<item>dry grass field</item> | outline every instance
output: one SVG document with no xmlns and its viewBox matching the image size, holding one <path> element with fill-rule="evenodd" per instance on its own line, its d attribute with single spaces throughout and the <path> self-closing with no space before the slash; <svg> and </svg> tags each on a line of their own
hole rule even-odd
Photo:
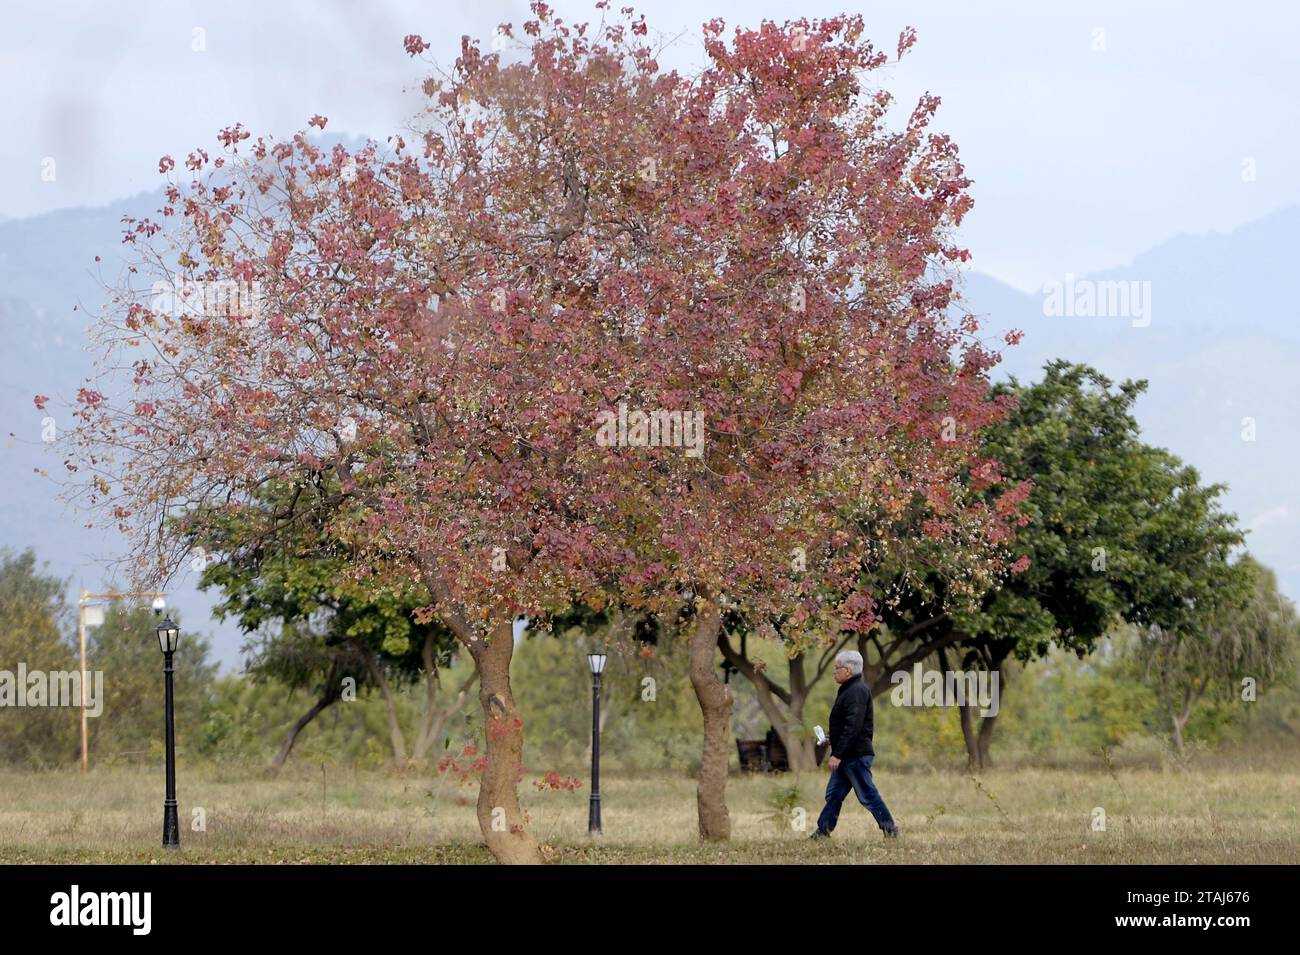
<svg viewBox="0 0 1300 955">
<path fill-rule="evenodd" d="M 877 782 L 904 830 L 902 839 L 886 843 L 857 802 L 848 801 L 832 843 L 808 842 L 820 806 L 824 775 L 767 777 L 733 776 L 728 787 L 734 837 L 728 845 L 701 846 L 695 836 L 694 781 L 684 776 L 612 777 L 602 783 L 604 838 L 594 841 L 586 836 L 587 792 L 541 792 L 529 777 L 521 788 L 533 831 L 551 861 L 563 863 L 1221 863 L 1300 862 L 1300 761 L 1261 760 L 1189 767 L 995 770 L 976 777 L 957 772 L 878 772 Z M 479 842 L 471 788 L 416 775 L 302 766 L 278 774 L 182 766 L 179 781 L 183 850 L 165 854 L 160 847 L 162 772 L 142 769 L 99 769 L 84 777 L 75 772 L 0 773 L 0 862 L 257 863 L 490 863 Z M 206 831 L 195 831 L 195 808 L 203 809 Z M 1093 829 L 1098 807 L 1105 812 L 1104 830 Z"/>
</svg>

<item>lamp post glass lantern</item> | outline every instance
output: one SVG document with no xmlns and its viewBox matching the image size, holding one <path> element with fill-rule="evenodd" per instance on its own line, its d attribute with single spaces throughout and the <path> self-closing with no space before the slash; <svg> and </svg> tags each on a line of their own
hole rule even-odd
<svg viewBox="0 0 1300 955">
<path fill-rule="evenodd" d="M 593 682 L 592 765 L 592 785 L 589 803 L 589 835 L 599 835 L 602 831 L 599 785 L 600 697 L 601 678 L 607 659 L 606 653 L 597 651 L 588 654 L 588 660 Z"/>
<path fill-rule="evenodd" d="M 161 652 L 165 654 L 174 653 L 176 649 L 179 635 L 179 629 L 168 616 L 156 629 Z"/>
<path fill-rule="evenodd" d="M 165 740 L 166 762 L 166 789 L 164 805 L 163 840 L 164 848 L 178 849 L 180 845 L 178 814 L 175 787 L 175 742 L 174 723 L 173 660 L 179 637 L 179 627 L 167 616 L 156 629 L 160 649 L 164 656 L 165 694 Z"/>
</svg>

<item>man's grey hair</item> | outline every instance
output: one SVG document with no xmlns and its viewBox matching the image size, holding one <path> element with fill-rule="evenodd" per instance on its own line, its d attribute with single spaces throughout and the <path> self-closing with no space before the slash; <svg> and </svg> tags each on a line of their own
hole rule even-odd
<svg viewBox="0 0 1300 955">
<path fill-rule="evenodd" d="M 854 676 L 861 675 L 863 669 L 863 657 L 859 652 L 851 650 L 846 650 L 839 653 L 836 658 L 836 664 L 846 667 Z"/>
</svg>

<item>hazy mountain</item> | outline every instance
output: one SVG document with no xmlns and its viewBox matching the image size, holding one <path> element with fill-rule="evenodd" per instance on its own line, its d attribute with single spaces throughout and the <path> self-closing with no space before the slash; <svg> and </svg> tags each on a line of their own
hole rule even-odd
<svg viewBox="0 0 1300 955">
<path fill-rule="evenodd" d="M 1173 450 L 1200 469 L 1205 479 L 1229 483 L 1228 504 L 1251 529 L 1250 549 L 1278 572 L 1283 588 L 1294 598 L 1300 595 L 1300 548 L 1295 539 L 1300 510 L 1300 451 L 1293 440 L 1300 415 L 1300 330 L 1291 293 L 1280 284 L 1300 232 L 1300 209 L 1290 208 L 1226 234 L 1176 237 L 1138 257 L 1129 267 L 1072 279 L 1076 290 L 1085 282 L 1137 282 L 1130 290 L 1149 290 L 1149 325 L 1142 316 L 1068 317 L 1044 314 L 1045 294 L 1029 295 L 975 272 L 965 278 L 963 291 L 970 309 L 983 317 L 990 334 L 1017 327 L 1026 332 L 1021 345 L 1007 349 L 1001 373 L 1036 379 L 1044 361 L 1056 357 L 1088 362 L 1112 378 L 1146 378 L 1151 386 L 1137 409 L 1147 440 Z M 55 420 L 91 366 L 82 333 L 120 269 L 121 216 L 153 214 L 161 202 L 158 193 L 135 196 L 103 207 L 69 209 L 27 219 L 0 219 L 0 411 L 0 468 L 5 504 L 0 510 L 0 547 L 34 546 L 55 572 L 94 589 L 106 581 L 103 561 L 114 556 L 121 541 L 84 529 L 85 517 L 69 511 L 55 499 L 53 482 L 32 472 L 36 467 L 58 476 L 60 460 L 42 440 L 43 417 L 31 404 L 34 393 L 49 395 Z M 217 655 L 227 667 L 238 665 L 236 628 L 208 622 L 211 599 L 195 591 L 189 572 L 172 597 L 188 627 L 217 635 Z M 1245 418 L 1254 418 L 1255 441 L 1242 440 Z"/>
<path fill-rule="evenodd" d="M 157 218 L 164 199 L 161 188 L 98 207 L 78 207 L 22 219 L 0 217 L 0 486 L 4 489 L 4 506 L 0 508 L 0 546 L 18 550 L 32 546 L 54 574 L 70 578 L 70 592 L 127 583 L 112 565 L 121 556 L 122 538 L 114 531 L 87 530 L 87 517 L 61 504 L 54 481 L 62 475 L 62 457 L 42 440 L 48 415 L 58 429 L 72 424 L 62 418 L 80 383 L 91 373 L 93 356 L 87 351 L 85 331 L 105 301 L 105 287 L 118 284 L 123 267 L 122 216 Z M 185 628 L 214 635 L 214 653 L 225 668 L 238 668 L 241 638 L 236 625 L 210 620 L 212 598 L 195 590 L 197 574 L 186 568 L 173 587 L 169 603 L 179 611 Z M 313 138 L 325 150 L 340 142 L 349 150 L 360 147 L 362 139 L 328 134 Z M 36 412 L 32 399 L 36 393 L 52 397 L 46 413 Z"/>
<path fill-rule="evenodd" d="M 1150 324 L 1136 328 L 1132 317 L 1045 316 L 1046 294 L 1028 295 L 985 276 L 970 274 L 963 289 L 971 310 L 985 317 L 988 329 L 1020 328 L 1026 333 L 1020 345 L 1006 350 L 1002 372 L 1027 381 L 1037 377 L 1044 361 L 1057 356 L 1090 363 L 1113 379 L 1139 378 L 1151 383 L 1136 410 L 1147 441 L 1168 448 L 1198 468 L 1206 480 L 1228 483 L 1227 504 L 1252 531 L 1247 540 L 1251 551 L 1277 571 L 1282 586 L 1293 599 L 1300 595 L 1300 548 L 1295 540 L 1300 511 L 1300 452 L 1295 440 L 1300 420 L 1300 330 L 1292 292 L 1280 284 L 1300 234 L 1300 209 L 1290 208 L 1226 234 L 1179 236 L 1138 257 L 1130 266 L 1074 280 L 1150 283 Z"/>
<path fill-rule="evenodd" d="M 122 541 L 117 532 L 86 528 L 87 516 L 61 503 L 56 482 L 63 477 L 62 456 L 42 439 L 71 424 L 65 410 L 79 385 L 92 370 L 92 356 L 86 348 L 85 330 L 104 299 L 103 286 L 115 283 L 121 262 L 121 216 L 155 214 L 162 193 L 144 194 L 102 207 L 62 210 L 34 218 L 0 220 L 0 423 L 0 482 L 6 492 L 0 514 L 0 546 L 18 550 L 31 546 L 53 574 L 70 579 L 70 599 L 83 587 L 92 591 L 129 583 L 112 565 L 121 555 Z M 238 667 L 238 628 L 210 620 L 211 599 L 195 590 L 191 573 L 174 587 L 169 602 L 188 631 L 214 635 L 215 654 L 226 668 Z M 36 410 L 32 398 L 36 393 L 52 397 L 45 414 Z"/>
</svg>

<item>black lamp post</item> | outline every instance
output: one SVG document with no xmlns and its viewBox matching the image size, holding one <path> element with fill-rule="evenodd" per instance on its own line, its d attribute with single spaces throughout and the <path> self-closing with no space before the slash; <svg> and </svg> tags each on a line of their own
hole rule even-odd
<svg viewBox="0 0 1300 955">
<path fill-rule="evenodd" d="M 601 677 L 606 661 L 606 655 L 602 652 L 593 652 L 588 654 L 588 660 L 593 679 L 592 767 L 592 784 L 589 805 L 589 835 L 598 835 L 602 833 L 600 797 L 599 789 L 600 695 Z"/>
<path fill-rule="evenodd" d="M 178 814 L 175 787 L 175 753 L 173 675 L 173 660 L 179 637 L 179 629 L 168 616 L 156 629 L 160 647 L 164 657 L 165 691 L 166 791 L 164 806 L 163 848 L 176 849 L 180 848 Z"/>
</svg>

